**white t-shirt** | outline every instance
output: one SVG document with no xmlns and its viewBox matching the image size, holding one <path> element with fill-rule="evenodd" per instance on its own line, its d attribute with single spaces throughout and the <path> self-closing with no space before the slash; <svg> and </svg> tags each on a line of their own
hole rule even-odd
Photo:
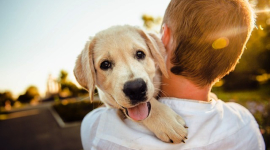
<svg viewBox="0 0 270 150">
<path fill-rule="evenodd" d="M 187 143 L 173 144 L 165 143 L 156 138 L 155 135 L 142 125 L 127 119 L 122 120 L 118 117 L 116 109 L 106 108 L 99 108 L 94 110 L 85 117 L 81 126 L 81 137 L 84 150 L 93 150 L 97 149 L 110 150 L 125 150 L 129 149 L 152 150 L 180 150 L 178 149 L 185 150 L 265 150 L 265 146 L 264 141 L 258 127 L 258 125 L 251 113 L 247 109 L 236 103 L 225 103 L 222 101 L 213 99 L 209 102 L 172 98 L 161 98 L 159 101 L 169 106 L 170 107 L 185 120 L 188 127 L 188 138 L 185 142 Z"/>
</svg>

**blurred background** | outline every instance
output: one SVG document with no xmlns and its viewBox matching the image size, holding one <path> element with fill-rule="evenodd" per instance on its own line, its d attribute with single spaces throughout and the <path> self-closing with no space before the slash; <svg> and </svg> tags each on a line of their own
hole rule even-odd
<svg viewBox="0 0 270 150">
<path fill-rule="evenodd" d="M 80 122 L 87 113 L 101 104 L 98 100 L 98 94 L 96 94 L 94 102 L 90 104 L 87 92 L 78 85 L 73 74 L 73 69 L 77 56 L 90 36 L 94 36 L 97 32 L 115 25 L 122 25 L 127 24 L 142 27 L 149 31 L 158 32 L 160 28 L 163 14 L 170 0 L 138 0 L 134 1 L 122 0 L 45 0 L 36 1 L 30 0 L 0 0 L 0 97 L 0 150 L 23 149 L 82 149 L 80 138 Z M 249 109 L 258 122 L 267 147 L 270 150 L 270 50 L 270 0 L 251 0 L 256 9 L 257 19 L 255 28 L 240 61 L 235 70 L 215 85 L 213 92 L 221 99 L 227 102 L 237 102 Z"/>
</svg>

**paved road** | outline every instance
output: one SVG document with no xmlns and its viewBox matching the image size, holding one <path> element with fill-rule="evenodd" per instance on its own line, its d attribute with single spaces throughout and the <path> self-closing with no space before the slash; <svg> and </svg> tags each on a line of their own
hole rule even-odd
<svg viewBox="0 0 270 150">
<path fill-rule="evenodd" d="M 28 110 L 24 110 L 19 113 L 14 113 L 15 117 L 12 119 L 0 120 L 0 149 L 3 150 L 81 150 L 82 148 L 80 136 L 80 126 L 78 126 L 63 128 L 59 127 L 59 126 L 53 117 L 48 107 L 40 107 Z M 16 117 L 16 115 L 19 116 L 21 115 L 21 117 Z"/>
</svg>

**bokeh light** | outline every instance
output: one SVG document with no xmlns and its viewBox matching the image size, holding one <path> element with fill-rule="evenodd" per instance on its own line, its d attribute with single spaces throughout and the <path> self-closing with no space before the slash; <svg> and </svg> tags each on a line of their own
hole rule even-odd
<svg viewBox="0 0 270 150">
<path fill-rule="evenodd" d="M 225 37 L 222 37 L 217 39 L 213 42 L 212 47 L 215 49 L 222 49 L 228 46 L 229 44 L 229 39 Z"/>
</svg>

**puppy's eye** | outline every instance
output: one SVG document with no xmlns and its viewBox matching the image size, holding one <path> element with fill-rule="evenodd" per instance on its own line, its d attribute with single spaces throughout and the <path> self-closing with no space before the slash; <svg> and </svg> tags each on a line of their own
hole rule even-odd
<svg viewBox="0 0 270 150">
<path fill-rule="evenodd" d="M 140 51 L 137 51 L 136 54 L 136 58 L 139 59 L 144 59 L 145 57 L 145 56 L 144 52 Z"/>
<path fill-rule="evenodd" d="M 106 70 L 110 69 L 112 65 L 111 66 L 111 62 L 107 61 L 103 61 L 100 66 L 100 67 L 102 70 Z"/>
</svg>

